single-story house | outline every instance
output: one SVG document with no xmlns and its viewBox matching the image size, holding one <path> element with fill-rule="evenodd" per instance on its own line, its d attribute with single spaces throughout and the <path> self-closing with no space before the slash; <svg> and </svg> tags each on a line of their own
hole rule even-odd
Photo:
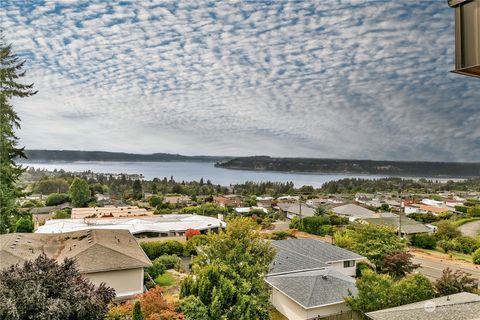
<svg viewBox="0 0 480 320">
<path fill-rule="evenodd" d="M 72 208 L 71 218 L 74 219 L 93 218 L 126 217 L 149 216 L 154 216 L 153 212 L 149 211 L 144 208 L 140 208 L 136 206 L 123 206 L 119 207 L 115 206 L 107 206 L 103 207 L 74 208 Z"/>
<path fill-rule="evenodd" d="M 265 280 L 272 289 L 271 303 L 277 310 L 290 320 L 303 320 L 345 313 L 350 310 L 343 299 L 350 293 L 356 294 L 355 280 L 356 262 L 366 258 L 342 248 L 318 240 L 308 239 L 297 239 L 272 241 L 272 245 L 276 250 L 276 255 L 270 266 L 271 269 Z"/>
<path fill-rule="evenodd" d="M 384 217 L 366 218 L 361 220 L 370 224 L 381 225 L 393 227 L 398 232 L 401 223 L 401 234 L 406 237 L 412 236 L 413 234 L 428 233 L 432 233 L 434 230 L 419 222 L 412 219 L 408 218 L 402 215 L 400 222 L 400 216 L 397 215 L 393 217 Z"/>
<path fill-rule="evenodd" d="M 129 230 L 136 238 L 157 237 L 176 237 L 185 235 L 186 230 L 191 229 L 199 230 L 204 232 L 215 231 L 226 226 L 226 224 L 218 219 L 211 217 L 198 215 L 184 214 L 169 214 L 165 215 L 145 216 L 140 217 L 100 218 L 78 219 L 58 219 L 46 221 L 45 225 L 41 226 L 37 229 L 36 233 L 59 233 L 91 229 L 116 229 Z"/>
<path fill-rule="evenodd" d="M 238 195 L 222 195 L 214 197 L 214 203 L 215 203 L 223 207 L 230 206 L 234 206 L 238 207 L 242 205 L 242 197 Z"/>
<path fill-rule="evenodd" d="M 79 271 L 96 285 L 103 282 L 115 290 L 117 298 L 128 298 L 142 293 L 144 289 L 143 281 L 144 275 L 144 268 L 152 265 L 149 259 L 130 232 L 126 230 L 84 230 L 59 234 L 15 233 L 0 235 L 0 269 L 4 269 L 16 264 L 22 263 L 27 260 L 32 260 L 43 253 L 61 263 L 66 258 L 72 258 L 76 260 Z"/>
<path fill-rule="evenodd" d="M 277 207 L 283 212 L 285 213 L 287 218 L 289 219 L 293 219 L 295 217 L 310 217 L 315 215 L 315 209 L 305 204 L 301 204 L 297 202 L 298 203 L 278 203 Z"/>
<path fill-rule="evenodd" d="M 257 210 L 261 211 L 265 213 L 268 213 L 268 211 L 266 208 L 258 206 L 254 206 L 252 207 L 238 207 L 234 208 L 234 211 L 238 214 L 243 214 L 248 213 L 253 210 Z"/>
<path fill-rule="evenodd" d="M 267 208 L 271 207 L 274 201 L 274 198 L 269 196 L 266 196 L 262 197 L 256 197 L 257 205 L 258 206 L 262 207 Z"/>
<path fill-rule="evenodd" d="M 339 214 L 337 215 L 348 217 L 349 221 L 354 221 L 358 219 L 371 218 L 375 217 L 375 212 L 371 210 L 367 209 L 355 204 L 347 204 L 339 206 L 338 206 L 331 209 L 334 213 Z"/>
<path fill-rule="evenodd" d="M 433 319 L 438 320 L 451 320 L 480 319 L 480 296 L 476 294 L 463 292 L 414 303 L 391 308 L 367 313 L 366 315 L 369 319 L 376 320 L 429 320 Z"/>
</svg>

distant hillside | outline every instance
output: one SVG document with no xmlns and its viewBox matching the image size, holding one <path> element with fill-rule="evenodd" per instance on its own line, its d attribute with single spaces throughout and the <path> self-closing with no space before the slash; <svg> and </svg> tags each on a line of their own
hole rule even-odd
<svg viewBox="0 0 480 320">
<path fill-rule="evenodd" d="M 186 156 L 175 154 L 162 153 L 146 154 L 138 154 L 114 152 L 94 151 L 83 151 L 61 150 L 25 150 L 29 161 L 114 161 L 143 162 L 155 162 L 174 161 L 197 162 L 214 162 L 224 160 L 226 157 L 202 156 Z"/>
<path fill-rule="evenodd" d="M 373 174 L 384 175 L 396 175 L 418 177 L 467 177 L 480 176 L 480 163 L 453 163 L 449 162 L 385 161 L 361 160 L 327 159 L 301 158 L 274 158 L 266 156 L 255 156 L 251 157 L 241 157 L 217 162 L 215 166 L 229 169 L 288 172 L 323 173 Z"/>
</svg>

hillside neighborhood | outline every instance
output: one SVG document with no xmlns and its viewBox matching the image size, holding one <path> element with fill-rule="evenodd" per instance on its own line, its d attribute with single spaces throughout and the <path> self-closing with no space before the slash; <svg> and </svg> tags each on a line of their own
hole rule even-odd
<svg viewBox="0 0 480 320">
<path fill-rule="evenodd" d="M 454 302 L 457 309 L 477 293 L 480 276 L 480 241 L 478 234 L 480 227 L 480 191 L 442 191 L 431 193 L 413 191 L 364 193 L 331 193 L 305 188 L 278 195 L 274 193 L 256 194 L 235 193 L 235 189 L 242 190 L 243 186 L 217 187 L 201 182 L 178 183 L 171 178 L 155 182 L 122 176 L 105 179 L 100 176 L 49 172 L 33 181 L 25 180 L 25 189 L 31 194 L 19 200 L 19 204 L 32 219 L 31 233 L 22 233 L 22 223 L 17 223 L 17 233 L 1 235 L 1 269 L 33 260 L 43 254 L 59 262 L 71 257 L 78 262 L 78 271 L 96 285 L 102 283 L 115 290 L 115 300 L 108 314 L 129 314 L 137 298 L 161 287 L 169 306 L 188 319 L 194 319 L 183 301 L 190 301 L 183 293 L 190 278 L 202 264 L 197 262 L 208 257 L 207 251 L 215 247 L 216 235 L 223 237 L 236 230 L 226 231 L 236 225 L 239 218 L 251 225 L 254 241 L 265 242 L 274 254 L 258 275 L 262 279 L 270 315 L 282 319 L 356 319 L 364 315 L 372 319 L 385 319 L 402 310 L 415 310 L 420 304 L 432 302 L 448 309 Z M 388 281 L 393 293 L 409 281 L 415 291 L 423 292 L 408 298 L 408 293 L 403 291 L 386 303 L 379 297 L 373 298 L 365 286 L 374 287 L 377 281 Z M 164 193 L 158 190 L 178 189 L 209 187 L 215 194 Z M 121 193 L 108 191 L 123 178 L 123 185 L 132 186 Z M 48 192 L 60 189 L 66 183 L 70 183 L 64 193 Z M 446 305 L 441 301 L 450 295 L 453 299 Z M 378 299 L 372 306 L 362 299 Z M 204 307 L 208 309 L 208 301 L 201 300 Z"/>
</svg>

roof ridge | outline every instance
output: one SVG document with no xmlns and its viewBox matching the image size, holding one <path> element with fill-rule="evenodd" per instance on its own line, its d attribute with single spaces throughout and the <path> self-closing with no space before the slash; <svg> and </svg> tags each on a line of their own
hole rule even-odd
<svg viewBox="0 0 480 320">
<path fill-rule="evenodd" d="M 412 305 L 417 305 L 418 303 L 418 306 L 413 306 L 410 308 L 405 308 L 409 306 L 407 305 L 403 305 L 386 309 L 379 310 L 370 312 L 368 313 L 384 312 L 397 311 L 408 310 L 412 310 L 425 309 L 425 305 L 419 305 L 422 303 L 426 303 L 429 301 L 434 301 L 441 298 L 445 297 L 447 296 L 443 296 L 441 297 L 425 300 L 420 301 L 412 303 Z M 480 303 L 480 299 L 478 300 L 472 301 L 456 302 L 458 303 L 452 302 L 447 304 L 435 305 L 435 308 L 448 307 L 462 305 L 476 303 Z M 446 295 L 449 296 L 453 296 L 451 295 Z"/>
</svg>

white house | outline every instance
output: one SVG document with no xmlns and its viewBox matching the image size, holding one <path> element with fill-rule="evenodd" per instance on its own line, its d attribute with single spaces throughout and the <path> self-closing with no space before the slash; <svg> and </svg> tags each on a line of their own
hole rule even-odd
<svg viewBox="0 0 480 320">
<path fill-rule="evenodd" d="M 143 292 L 144 268 L 151 266 L 151 262 L 133 236 L 126 230 L 85 230 L 59 234 L 15 233 L 0 235 L 0 269 L 5 269 L 15 264 L 34 259 L 43 253 L 61 263 L 66 258 L 72 258 L 76 260 L 79 271 L 96 285 L 103 282 L 108 286 L 114 289 L 117 297 L 121 299 L 132 297 Z"/>
<path fill-rule="evenodd" d="M 356 262 L 365 259 L 365 257 L 322 241 L 311 239 L 294 239 L 288 240 L 273 241 L 272 244 L 275 248 L 277 253 L 271 265 L 271 272 L 264 278 L 272 289 L 271 303 L 277 310 L 290 320 L 304 320 L 339 314 L 350 311 L 343 298 L 350 293 L 356 294 L 355 280 Z"/>
</svg>

